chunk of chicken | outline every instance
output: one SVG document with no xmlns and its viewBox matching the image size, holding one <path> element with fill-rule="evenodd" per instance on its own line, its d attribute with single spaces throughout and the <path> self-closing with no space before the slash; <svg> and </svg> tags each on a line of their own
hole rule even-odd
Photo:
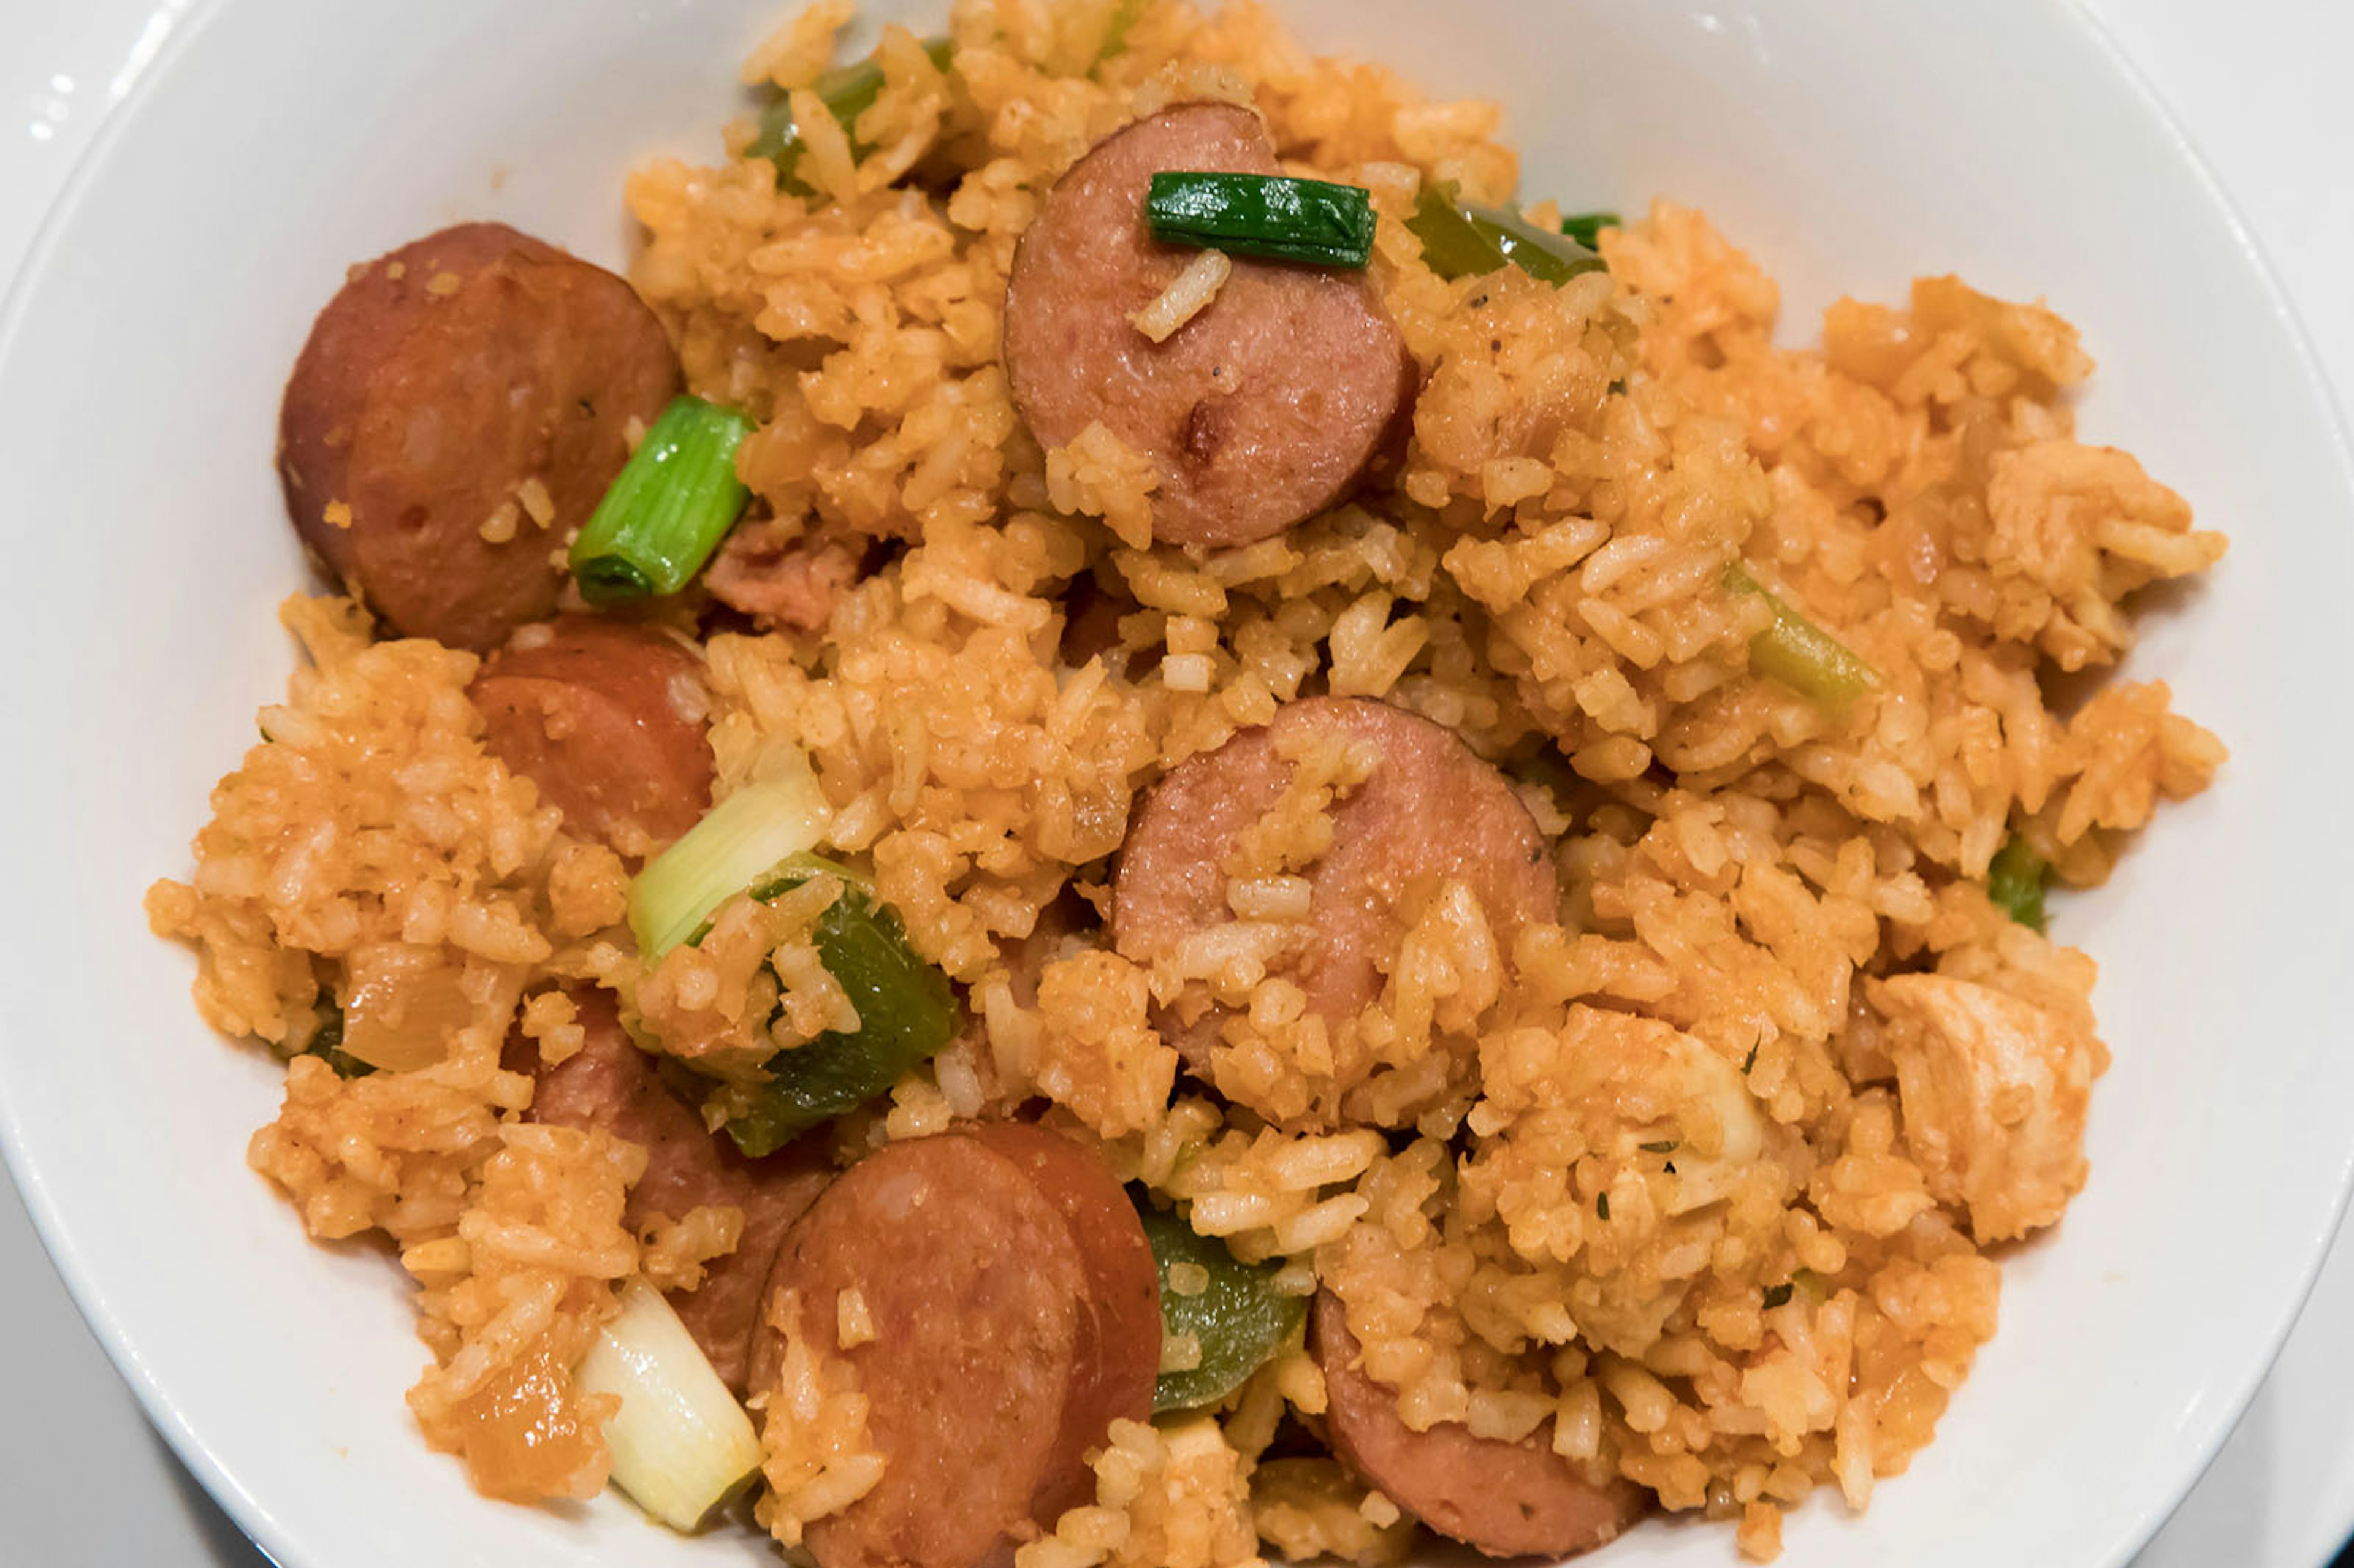
<svg viewBox="0 0 2354 1568">
<path fill-rule="evenodd" d="M 1972 1232 L 1981 1243 L 2016 1237 L 2055 1222 L 2086 1177 L 2083 1142 L 2092 1081 L 2101 1068 L 2103 1053 L 2092 1034 L 2050 1009 L 1978 983 L 1934 974 L 1907 974 L 1886 980 L 1875 989 L 1891 1023 L 1889 1053 L 1897 1069 L 1906 1146 L 1939 1202 L 1967 1206 Z"/>
<path fill-rule="evenodd" d="M 1728 1196 L 1763 1151 L 1765 1121 L 1739 1068 L 1696 1037 L 1681 1033 L 1674 1036 L 1674 1050 L 1681 1064 L 1681 1081 L 1685 1097 L 1675 1117 L 1680 1173 L 1674 1196 L 1663 1205 L 1670 1213 L 1685 1213 Z M 1718 1131 L 1714 1140 L 1706 1136 L 1703 1125 L 1712 1120 Z M 1622 1148 L 1633 1135 L 1621 1137 Z"/>
</svg>

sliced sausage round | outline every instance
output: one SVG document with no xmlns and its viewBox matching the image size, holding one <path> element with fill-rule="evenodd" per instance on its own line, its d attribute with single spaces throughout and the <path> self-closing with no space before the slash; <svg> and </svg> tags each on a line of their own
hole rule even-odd
<svg viewBox="0 0 2354 1568">
<path fill-rule="evenodd" d="M 277 461 L 291 517 L 305 542 L 395 630 L 481 652 L 555 609 L 564 572 L 558 559 L 569 532 L 583 524 L 626 459 L 630 422 L 652 422 L 679 387 L 678 363 L 661 323 L 623 279 L 500 224 L 474 223 L 439 231 L 359 268 L 318 317 L 283 392 Z"/>
<path fill-rule="evenodd" d="M 1553 867 L 1539 830 L 1500 771 L 1473 753 L 1450 729 L 1398 707 L 1368 699 L 1321 697 L 1287 703 L 1268 725 L 1238 732 L 1220 747 L 1181 762 L 1147 795 L 1132 823 L 1116 872 L 1111 927 L 1117 951 L 1147 965 L 1190 938 L 1231 921 L 1225 869 L 1240 836 L 1279 801 L 1290 782 L 1298 748 L 1329 738 L 1371 744 L 1378 758 L 1369 777 L 1331 808 L 1331 848 L 1303 873 L 1310 885 L 1309 945 L 1288 971 L 1314 1011 L 1337 1027 L 1379 999 L 1400 935 L 1395 912 L 1411 891 L 1456 878 L 1469 885 L 1501 946 L 1524 923 L 1553 918 L 1557 899 Z M 1218 1026 L 1214 1013 L 1190 1032 L 1172 1031 L 1172 1042 L 1198 1063 Z"/>
<path fill-rule="evenodd" d="M 1161 1348 L 1156 1271 L 1141 1223 L 1097 1152 L 1054 1132 L 1024 1124 L 993 1124 L 885 1147 L 843 1174 L 790 1232 L 779 1255 L 755 1349 L 752 1389 L 772 1389 L 779 1374 L 784 1336 L 770 1325 L 786 1291 L 799 1293 L 801 1335 L 821 1354 L 843 1358 L 868 1403 L 867 1440 L 885 1462 L 876 1487 L 841 1511 L 810 1522 L 805 1540 L 821 1568 L 975 1568 L 1009 1563 L 1013 1547 L 1092 1494 L 1087 1451 L 1103 1446 L 1111 1421 L 1148 1417 Z M 853 1290 L 864 1306 L 872 1337 L 842 1345 L 841 1298 Z"/>
<path fill-rule="evenodd" d="M 695 656 L 656 628 L 595 616 L 568 616 L 526 630 L 484 662 L 469 692 L 484 719 L 484 746 L 512 769 L 531 779 L 575 831 L 635 858 L 692 828 L 709 807 L 715 759 L 705 733 L 701 665 Z"/>
<path fill-rule="evenodd" d="M 707 1130 L 697 1109 L 672 1093 L 660 1079 L 653 1058 L 636 1047 L 620 1023 L 610 992 L 586 988 L 572 992 L 586 1036 L 582 1048 L 552 1067 L 540 1062 L 529 1041 L 519 1034 L 510 1047 L 511 1065 L 534 1073 L 535 1085 L 528 1118 L 556 1126 L 599 1129 L 647 1149 L 647 1169 L 628 1197 L 623 1220 L 634 1229 L 659 1214 L 676 1221 L 701 1205 L 734 1205 L 744 1214 L 737 1249 L 711 1262 L 698 1288 L 670 1293 L 667 1298 L 726 1383 L 740 1396 L 746 1389 L 752 1336 L 768 1276 L 785 1234 L 832 1179 L 821 1139 L 807 1139 L 758 1161 L 742 1156 L 723 1136 Z"/>
<path fill-rule="evenodd" d="M 1146 189 L 1156 171 L 1282 174 L 1257 115 L 1246 107 L 1200 101 L 1171 107 L 1102 141 L 1057 181 L 1021 240 L 1009 271 L 1003 349 L 1013 397 L 1037 440 L 1049 448 L 1067 444 L 1097 420 L 1152 461 L 1160 480 L 1151 503 L 1156 540 L 1219 547 L 1265 539 L 1340 500 L 1393 437 L 1414 386 L 1414 365 L 1364 273 L 1239 258 L 1214 301 L 1161 344 L 1150 341 L 1129 318 L 1160 295 L 1198 251 L 1154 241 L 1142 213 Z"/>
<path fill-rule="evenodd" d="M 1320 1292 L 1311 1315 L 1311 1349 L 1326 1384 L 1328 1428 L 1335 1452 L 1363 1478 L 1432 1529 L 1491 1556 L 1570 1557 L 1610 1542 L 1647 1510 L 1642 1490 L 1614 1475 L 1592 1475 L 1552 1450 L 1550 1422 L 1519 1442 L 1477 1437 L 1463 1424 L 1443 1423 L 1416 1433 L 1399 1415 L 1395 1390 L 1364 1373 L 1339 1298 Z"/>
</svg>

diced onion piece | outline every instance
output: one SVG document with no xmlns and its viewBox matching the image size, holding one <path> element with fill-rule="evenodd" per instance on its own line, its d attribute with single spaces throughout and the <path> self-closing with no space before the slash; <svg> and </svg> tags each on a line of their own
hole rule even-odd
<svg viewBox="0 0 2354 1568">
<path fill-rule="evenodd" d="M 1213 685 L 1215 667 L 1210 655 L 1203 653 L 1177 653 L 1168 655 L 1163 659 L 1161 672 L 1163 684 L 1170 691 L 1199 694 L 1207 693 Z"/>
<path fill-rule="evenodd" d="M 1130 315 L 1131 322 L 1142 334 L 1156 344 L 1164 342 L 1213 302 L 1232 271 L 1232 261 L 1224 251 L 1207 249 L 1195 257 L 1154 301 Z"/>
<path fill-rule="evenodd" d="M 748 783 L 716 805 L 695 827 L 643 868 L 631 884 L 628 902 L 629 922 L 649 963 L 693 938 L 721 903 L 750 887 L 787 858 L 816 848 L 831 825 L 833 814 L 806 761 L 794 755 L 774 776 Z"/>
<path fill-rule="evenodd" d="M 621 1406 L 603 1429 L 611 1456 L 611 1478 L 644 1511 L 677 1531 L 691 1531 L 758 1469 L 762 1453 L 753 1425 L 667 1302 L 644 1280 L 632 1278 L 620 1290 L 621 1310 L 574 1371 L 575 1386 L 584 1393 L 618 1395 Z"/>
<path fill-rule="evenodd" d="M 447 1056 L 451 1036 L 473 1021 L 473 1009 L 460 986 L 459 972 L 445 964 L 440 948 L 391 941 L 355 947 L 348 957 L 349 991 L 345 1002 L 341 1048 L 355 1060 L 380 1070 L 410 1071 L 432 1065 Z"/>
</svg>

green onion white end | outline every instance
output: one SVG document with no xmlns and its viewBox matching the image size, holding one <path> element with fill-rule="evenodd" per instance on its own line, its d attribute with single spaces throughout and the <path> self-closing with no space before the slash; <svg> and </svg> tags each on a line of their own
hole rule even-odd
<svg viewBox="0 0 2354 1568">
<path fill-rule="evenodd" d="M 613 1481 L 650 1515 L 677 1531 L 693 1531 L 758 1470 L 762 1454 L 754 1426 L 666 1300 L 642 1279 L 631 1279 L 620 1290 L 621 1309 L 574 1372 L 578 1390 L 619 1396 L 621 1407 L 605 1426 Z"/>
<path fill-rule="evenodd" d="M 645 959 L 656 962 L 673 947 L 694 938 L 720 904 L 748 888 L 787 858 L 817 848 L 831 827 L 833 814 L 806 761 L 795 754 L 771 776 L 749 782 L 715 806 L 695 826 L 642 869 L 631 884 L 628 900 L 628 919 Z"/>
</svg>

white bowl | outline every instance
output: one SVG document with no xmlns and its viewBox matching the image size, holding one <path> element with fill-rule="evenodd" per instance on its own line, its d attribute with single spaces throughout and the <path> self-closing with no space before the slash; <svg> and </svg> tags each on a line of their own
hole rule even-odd
<svg viewBox="0 0 2354 1568">
<path fill-rule="evenodd" d="M 252 709 L 280 692 L 291 656 L 271 609 L 304 576 L 269 463 L 279 385 L 344 265 L 460 217 L 495 217 L 617 263 L 627 241 L 618 187 L 629 162 L 656 148 L 707 156 L 737 101 L 734 62 L 775 16 L 767 1 L 440 0 L 328 8 L 311 0 L 212 0 L 106 130 L 37 250 L 0 325 L 0 473 L 6 473 L 12 602 L 0 640 L 16 755 L 0 786 L 8 1021 L 0 1047 L 0 1135 L 51 1251 L 110 1352 L 181 1457 L 286 1568 L 773 1561 L 750 1537 L 684 1542 L 616 1503 L 539 1512 L 485 1503 L 417 1438 L 400 1398 L 423 1360 L 396 1268 L 369 1248 L 319 1249 L 241 1156 L 277 1101 L 277 1067 L 210 1037 L 187 1003 L 188 955 L 147 935 L 138 904 L 151 878 L 181 871 L 210 785 L 251 738 Z M 1501 97 L 1532 193 L 1636 208 L 1656 192 L 1703 206 L 1782 281 L 1793 338 L 1840 291 L 1896 298 L 1911 273 L 1953 270 L 1999 293 L 2049 296 L 2102 360 L 2082 429 L 2133 450 L 2234 541 L 2212 580 L 2148 617 L 2128 678 L 2163 677 L 2235 752 L 2213 792 L 2161 818 L 2105 890 L 2062 904 L 2055 930 L 2102 959 L 2098 1008 L 2117 1060 L 2094 1100 L 2092 1182 L 2055 1236 L 2009 1261 L 2002 1327 L 1927 1453 L 1857 1521 L 1820 1499 L 1791 1521 L 1790 1561 L 1978 1568 L 1997 1547 L 2051 1568 L 2103 1568 L 2126 1559 L 2189 1486 L 2258 1383 L 2322 1254 L 2354 1156 L 2354 1062 L 2334 988 L 2353 951 L 2354 839 L 2338 827 L 2349 768 L 2354 483 L 2320 378 L 2244 235 L 2188 150 L 2080 14 L 2047 0 L 1983 0 L 1971 6 L 1298 0 L 1282 6 L 1311 42 L 1406 67 L 1437 90 Z M 1614 1563 L 1726 1563 L 1724 1532 L 1656 1526 L 1611 1549 Z M 936 21 L 937 9 L 896 0 L 875 12 Z"/>
</svg>

